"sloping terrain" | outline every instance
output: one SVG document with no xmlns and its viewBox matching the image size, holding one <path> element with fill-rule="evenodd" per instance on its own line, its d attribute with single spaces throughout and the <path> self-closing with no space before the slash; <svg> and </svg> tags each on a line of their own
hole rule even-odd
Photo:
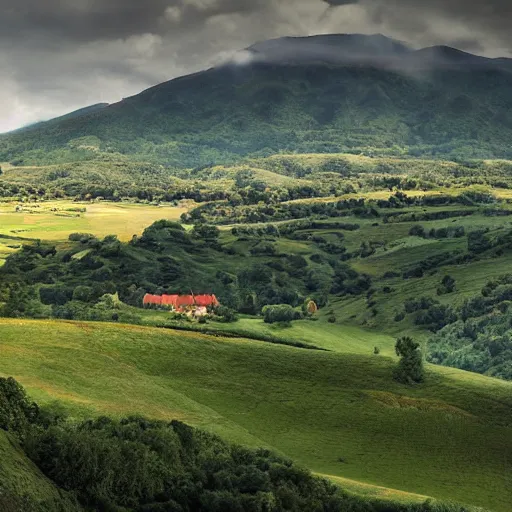
<svg viewBox="0 0 512 512">
<path fill-rule="evenodd" d="M 469 157 L 509 157 L 512 122 L 510 117 L 512 73 L 508 60 L 485 59 L 442 47 L 415 52 L 384 38 L 331 36 L 318 38 L 282 40 L 256 45 L 251 51 L 255 56 L 244 65 L 230 64 L 173 80 L 147 90 L 138 95 L 78 117 L 72 115 L 0 137 L 0 161 L 52 163 L 96 158 L 101 153 L 119 152 L 147 160 L 183 167 L 232 161 L 242 156 L 262 151 L 266 154 L 283 150 L 304 152 L 381 151 L 399 154 Z M 315 55 L 345 55 L 341 60 L 311 58 L 311 46 Z M 305 56 L 294 61 L 287 57 L 292 54 Z M 390 50 L 384 56 L 379 48 Z M 269 55 L 282 56 L 272 60 Z"/>
<path fill-rule="evenodd" d="M 29 460 L 15 439 L 7 433 L 0 429 L 0 511 L 5 512 L 18 512 L 22 511 L 33 512 L 63 512 L 75 510 L 71 502 L 67 500 L 54 484 L 44 476 L 34 463 Z"/>
<path fill-rule="evenodd" d="M 429 496 L 481 506 L 501 512 L 507 512 L 512 497 L 510 483 L 510 454 L 512 450 L 511 384 L 455 370 L 429 366 L 427 383 L 412 388 L 394 382 L 392 376 L 393 361 L 390 357 L 305 350 L 240 339 L 233 339 L 136 327 L 105 324 L 0 320 L 1 347 L 0 374 L 13 376 L 25 386 L 33 398 L 44 404 L 58 399 L 76 417 L 103 414 L 119 416 L 137 412 L 158 419 L 179 419 L 215 432 L 227 439 L 251 446 L 271 447 L 319 473 Z M 339 338 L 343 344 L 344 336 L 340 327 Z"/>
</svg>

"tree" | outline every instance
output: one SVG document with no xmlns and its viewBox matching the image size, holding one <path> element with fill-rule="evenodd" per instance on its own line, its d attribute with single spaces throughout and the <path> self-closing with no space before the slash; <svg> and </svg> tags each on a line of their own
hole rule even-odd
<svg viewBox="0 0 512 512">
<path fill-rule="evenodd" d="M 30 402 L 22 386 L 11 377 L 9 378 L 0 378 L 0 429 L 14 433 L 20 437 L 24 437 L 28 429 L 30 424 L 34 422 L 38 416 L 39 410 L 35 403 Z"/>
<path fill-rule="evenodd" d="M 293 307 L 287 304 L 281 304 L 277 305 L 269 305 L 264 307 L 262 311 L 264 318 L 264 323 L 278 323 L 276 322 L 288 323 L 300 317 L 300 313 L 296 312 Z"/>
<path fill-rule="evenodd" d="M 415 342 L 411 337 L 406 336 L 397 339 L 395 347 L 396 354 L 400 357 L 400 361 L 394 371 L 394 378 L 398 381 L 407 384 L 418 383 L 424 381 L 424 372 L 423 359 L 419 343 Z"/>
<path fill-rule="evenodd" d="M 218 240 L 220 233 L 219 229 L 215 226 L 206 225 L 202 224 L 196 224 L 192 231 L 193 236 L 200 239 L 204 240 L 208 242 L 214 242 Z"/>
<path fill-rule="evenodd" d="M 439 286 L 437 290 L 437 294 L 440 295 L 451 293 L 455 291 L 455 280 L 452 276 L 448 275 L 445 275 L 441 282 L 441 286 Z"/>
</svg>

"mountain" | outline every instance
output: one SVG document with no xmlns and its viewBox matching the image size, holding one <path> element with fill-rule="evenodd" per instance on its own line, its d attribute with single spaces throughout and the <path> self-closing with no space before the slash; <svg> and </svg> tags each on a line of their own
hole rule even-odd
<svg viewBox="0 0 512 512">
<path fill-rule="evenodd" d="M 289 37 L 270 40 L 255 44 L 247 49 L 254 60 L 262 62 L 282 64 L 308 64 L 321 63 L 340 64 L 355 63 L 377 64 L 384 59 L 401 58 L 413 51 L 404 44 L 381 35 L 366 36 L 357 34 L 332 34 L 309 37 Z"/>
<path fill-rule="evenodd" d="M 358 152 L 457 158 L 512 158 L 512 61 L 508 59 L 489 59 L 446 47 L 435 47 L 419 50 L 380 35 L 323 35 L 304 38 L 285 38 L 258 43 L 242 52 L 241 57 L 217 67 L 166 82 L 115 104 L 73 114 L 0 137 L 0 160 L 30 163 L 49 163 L 98 158 L 103 153 L 121 153 L 134 158 L 183 167 L 193 167 L 212 162 L 229 162 L 250 155 L 267 155 L 281 151 L 308 152 Z"/>
</svg>

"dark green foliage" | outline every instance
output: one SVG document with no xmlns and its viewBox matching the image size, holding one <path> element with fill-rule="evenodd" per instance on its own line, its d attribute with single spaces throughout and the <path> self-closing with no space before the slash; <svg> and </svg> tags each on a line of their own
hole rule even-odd
<svg viewBox="0 0 512 512">
<path fill-rule="evenodd" d="M 26 444 L 27 453 L 46 475 L 63 489 L 75 493 L 84 506 L 100 510 L 199 512 L 235 512 L 248 511 L 301 512 L 308 510 L 331 512 L 461 512 L 463 508 L 426 503 L 422 505 L 405 505 L 367 500 L 348 495 L 328 481 L 313 477 L 310 472 L 264 449 L 251 450 L 226 443 L 217 437 L 197 430 L 177 421 L 166 423 L 133 417 L 115 421 L 105 417 L 87 421 L 76 426 L 68 425 L 54 426 L 44 430 L 34 430 Z"/>
<path fill-rule="evenodd" d="M 220 306 L 214 309 L 214 313 L 216 317 L 219 321 L 229 323 L 238 321 L 238 317 L 236 311 L 225 306 Z"/>
<path fill-rule="evenodd" d="M 410 314 L 422 310 L 427 310 L 435 304 L 437 304 L 437 301 L 429 297 L 421 297 L 416 299 L 414 298 L 409 298 L 405 301 L 404 305 L 404 309 L 406 313 Z"/>
<path fill-rule="evenodd" d="M 346 264 L 338 264 L 335 269 L 335 273 L 333 277 L 332 284 L 331 293 L 342 295 L 358 295 L 363 293 L 371 287 L 371 277 L 365 274 L 359 274 Z"/>
<path fill-rule="evenodd" d="M 456 312 L 449 305 L 434 304 L 426 310 L 420 312 L 415 319 L 415 323 L 418 325 L 422 325 L 435 332 L 443 328 L 443 327 L 456 321 L 458 317 Z"/>
<path fill-rule="evenodd" d="M 213 226 L 204 225 L 200 224 L 201 225 L 195 225 L 192 231 L 192 235 L 207 242 L 215 242 L 219 237 L 220 232 L 217 227 Z"/>
<path fill-rule="evenodd" d="M 492 248 L 492 243 L 486 234 L 486 230 L 479 230 L 468 233 L 468 251 L 474 253 L 479 253 L 483 252 Z"/>
<path fill-rule="evenodd" d="M 260 512 L 301 512 L 307 510 L 327 512 L 463 512 L 463 508 L 426 502 L 420 505 L 402 505 L 365 499 L 347 494 L 326 480 L 315 477 L 308 471 L 265 449 L 252 450 L 227 443 L 216 436 L 190 427 L 178 421 L 166 422 L 133 417 L 117 420 L 101 417 L 76 424 L 67 421 L 52 413 L 38 414 L 38 406 L 28 401 L 24 390 L 14 379 L 0 379 L 0 428 L 23 434 L 23 450 L 60 491 L 58 501 L 35 504 L 31 498 L 4 489 L 0 481 L 0 507 L 7 512 L 64 512 L 80 510 L 76 497 L 85 510 L 116 510 L 130 512 L 142 511 L 207 512 L 251 511 Z"/>
<path fill-rule="evenodd" d="M 425 231 L 424 227 L 420 225 L 413 225 L 409 231 L 409 235 L 411 236 L 414 236 L 425 237 L 426 234 Z"/>
<path fill-rule="evenodd" d="M 14 378 L 4 378 L 0 377 L 0 429 L 10 432 L 22 439 L 25 437 L 29 429 L 30 424 L 34 423 L 37 419 L 39 414 L 39 409 L 35 403 L 30 402 L 22 386 Z"/>
<path fill-rule="evenodd" d="M 407 314 L 403 311 L 398 313 L 397 313 L 394 318 L 395 323 L 396 322 L 400 322 L 405 319 L 406 315 Z"/>
<path fill-rule="evenodd" d="M 435 335 L 430 338 L 428 345 L 427 359 L 433 363 L 453 366 L 463 369 L 506 379 L 512 380 L 512 343 L 510 335 L 512 323 L 512 319 L 509 306 L 512 300 L 512 276 L 507 274 L 488 282 L 481 290 L 481 294 L 465 300 L 461 307 L 457 311 L 450 314 L 450 320 Z"/>
<path fill-rule="evenodd" d="M 301 318 L 301 314 L 298 312 L 291 306 L 287 304 L 279 304 L 275 305 L 268 305 L 263 308 L 262 311 L 265 323 L 289 323 L 293 320 Z"/>
<path fill-rule="evenodd" d="M 424 380 L 423 358 L 419 344 L 409 337 L 398 338 L 395 346 L 396 354 L 400 357 L 400 361 L 394 371 L 394 378 L 398 381 L 406 384 L 419 383 Z"/>
<path fill-rule="evenodd" d="M 447 275 L 442 278 L 441 285 L 440 285 L 437 290 L 437 294 L 440 295 L 452 293 L 455 291 L 455 280 L 452 276 L 448 275 Z"/>
<path fill-rule="evenodd" d="M 372 150 L 378 148 L 387 153 L 406 151 L 409 156 L 449 156 L 460 159 L 510 157 L 511 126 L 506 114 L 512 78 L 508 70 L 489 61 L 487 65 L 471 68 L 471 81 L 464 66 L 439 68 L 429 76 L 428 84 L 407 73 L 394 72 L 386 68 L 323 64 L 319 62 L 289 66 L 259 62 L 243 66 L 222 66 L 162 84 L 112 106 L 76 117 L 65 117 L 0 137 L 0 161 L 10 161 L 18 165 L 41 159 L 48 162 L 68 162 L 91 160 L 101 155 L 108 159 L 112 152 L 135 156 L 142 161 L 151 161 L 173 166 L 202 167 L 213 162 L 231 162 L 245 155 L 285 151 L 307 153 Z M 348 176 L 353 172 L 349 161 L 337 159 L 323 163 L 323 171 Z M 308 168 L 303 166 L 289 171 L 307 176 Z M 114 193 L 117 187 L 111 184 L 102 186 L 104 192 Z M 391 188 L 400 184 L 389 178 L 384 185 Z M 388 173 L 393 170 L 383 165 L 381 173 Z M 245 186 L 243 174 L 239 179 L 239 186 Z M 234 115 L 225 117 L 228 110 Z"/>
<path fill-rule="evenodd" d="M 11 317 L 47 318 L 51 314 L 51 309 L 43 304 L 40 299 L 37 289 L 33 286 L 20 284 L 18 281 L 10 285 L 7 299 L 1 311 L 4 316 Z"/>
<path fill-rule="evenodd" d="M 256 243 L 243 258 L 236 250 L 229 251 L 218 241 L 219 231 L 215 226 L 196 226 L 190 234 L 180 224 L 164 220 L 155 223 L 128 244 L 121 243 L 115 236 L 108 236 L 101 240 L 82 234 L 73 235 L 63 251 L 36 245 L 28 246 L 11 256 L 0 270 L 3 284 L 2 295 L 5 299 L 3 314 L 7 316 L 45 318 L 52 316 L 65 319 L 110 321 L 115 312 L 121 321 L 137 320 L 123 309 L 114 312 L 101 298 L 107 295 L 117 296 L 124 303 L 140 307 L 145 293 L 215 293 L 224 307 L 245 313 L 258 314 L 266 304 L 288 304 L 294 307 L 301 305 L 306 295 L 311 295 L 320 307 L 326 303 L 330 285 L 332 270 L 326 261 L 315 266 L 300 254 L 280 255 L 276 249 L 275 242 L 268 241 L 266 231 L 254 235 Z M 352 294 L 357 283 L 347 283 Z M 230 312 L 225 318 L 232 322 L 233 316 Z"/>
<path fill-rule="evenodd" d="M 497 316 L 490 316 L 477 320 L 458 321 L 447 326 L 430 338 L 428 345 L 428 352 L 427 359 L 433 363 L 456 367 L 466 370 L 485 374 L 491 376 L 512 380 L 512 340 L 510 334 L 510 328 L 512 320 L 512 316 L 509 313 Z"/>
</svg>

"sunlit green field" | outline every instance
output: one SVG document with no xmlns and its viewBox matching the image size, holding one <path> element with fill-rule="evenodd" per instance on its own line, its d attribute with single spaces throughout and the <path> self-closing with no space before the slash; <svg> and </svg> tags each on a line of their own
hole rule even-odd
<svg viewBox="0 0 512 512">
<path fill-rule="evenodd" d="M 51 240 L 64 240 L 71 232 L 80 232 L 91 233 L 97 236 L 105 236 L 109 234 L 115 234 L 122 240 L 128 240 L 135 234 L 140 234 L 143 229 L 155 221 L 163 218 L 173 220 L 178 220 L 181 214 L 187 211 L 186 207 L 140 205 L 129 203 L 77 203 L 65 201 L 55 201 L 24 206 L 24 211 L 17 213 L 15 209 L 17 203 L 0 203 L 0 234 L 10 235 Z M 86 213 L 73 212 L 69 209 L 86 208 Z"/>
<path fill-rule="evenodd" d="M 344 479 L 340 483 L 367 494 L 399 496 L 390 489 L 482 506 L 498 511 L 508 512 L 512 496 L 509 455 L 512 451 L 512 384 L 452 369 L 430 367 L 426 384 L 412 388 L 394 382 L 391 375 L 394 361 L 390 355 L 393 339 L 385 336 L 377 337 L 367 331 L 331 326 L 323 337 L 320 324 L 313 339 L 313 328 L 299 328 L 290 336 L 311 337 L 313 341 L 325 340 L 325 346 L 338 351 L 324 352 L 293 348 L 261 342 L 131 326 L 44 321 L 0 320 L 0 374 L 14 376 L 27 388 L 33 398 L 44 403 L 62 402 L 75 418 L 93 414 L 123 415 L 137 412 L 153 418 L 177 418 L 215 432 L 230 440 L 253 446 L 267 446 L 289 456 L 318 473 Z M 368 352 L 377 340 L 384 350 L 378 357 Z M 248 321 L 242 327 L 257 329 L 261 327 Z"/>
<path fill-rule="evenodd" d="M 120 240 L 127 241 L 135 235 L 141 234 L 147 226 L 160 219 L 179 220 L 181 214 L 188 210 L 188 206 L 164 206 L 142 205 L 130 203 L 77 203 L 69 201 L 53 201 L 34 204 L 25 204 L 21 212 L 16 212 L 17 202 L 0 202 L 0 236 L 4 235 L 10 238 L 0 239 L 0 265 L 15 249 L 22 241 L 15 238 L 22 238 L 61 241 L 66 240 L 70 234 L 75 232 L 90 233 L 99 237 L 103 237 L 110 234 L 116 234 Z M 86 212 L 69 211 L 85 208 Z"/>
</svg>

